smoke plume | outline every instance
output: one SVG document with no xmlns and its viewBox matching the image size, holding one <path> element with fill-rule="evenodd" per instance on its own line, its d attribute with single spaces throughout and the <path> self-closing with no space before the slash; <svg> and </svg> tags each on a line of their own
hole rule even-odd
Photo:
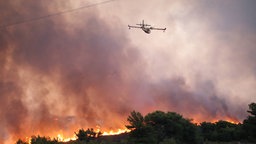
<svg viewBox="0 0 256 144">
<path fill-rule="evenodd" d="M 121 20 L 117 18 L 107 19 L 101 15 L 97 8 L 92 7 L 87 9 L 67 14 L 19 24 L 2 28 L 0 32 L 0 125 L 0 141 L 8 142 L 23 137 L 39 134 L 49 136 L 55 135 L 60 131 L 69 135 L 80 128 L 94 127 L 98 126 L 105 130 L 124 128 L 129 111 L 136 110 L 145 113 L 158 109 L 162 110 L 179 112 L 189 118 L 193 118 L 197 121 L 224 119 L 230 118 L 241 121 L 246 115 L 244 109 L 236 108 L 234 104 L 226 100 L 224 94 L 219 93 L 213 81 L 196 79 L 196 86 L 192 88 L 183 74 L 169 78 L 152 81 L 151 74 L 147 71 L 149 64 L 139 48 L 132 43 Z M 61 7 L 72 8 L 72 2 L 56 2 L 41 0 L 34 1 L 30 0 L 24 4 L 16 0 L 11 1 L 0 1 L 0 20 L 3 25 L 7 25 L 31 18 L 53 13 Z"/>
</svg>

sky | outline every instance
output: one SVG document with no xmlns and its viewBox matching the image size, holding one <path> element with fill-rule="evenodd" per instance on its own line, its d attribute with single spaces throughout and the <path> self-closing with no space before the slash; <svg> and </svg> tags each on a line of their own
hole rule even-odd
<svg viewBox="0 0 256 144">
<path fill-rule="evenodd" d="M 4 143 L 10 143 L 21 137 L 36 135 L 56 136 L 60 132 L 66 135 L 70 135 L 81 128 L 96 127 L 106 131 L 125 128 L 126 120 L 131 111 L 135 110 L 145 114 L 157 110 L 178 112 L 186 118 L 194 119 L 194 122 L 225 120 L 242 122 L 247 116 L 248 104 L 256 101 L 256 14 L 256 0 L 228 0 L 224 1 L 196 0 L 160 0 L 156 1 L 136 0 L 116 0 L 106 3 L 87 7 L 58 15 L 54 14 L 68 10 L 103 2 L 103 0 L 94 1 L 90 0 L 63 1 L 59 0 L 28 0 L 24 3 L 18 0 L 6 1 L 0 0 L 0 119 L 0 140 Z M 134 25 L 142 21 L 155 27 L 168 28 L 165 32 L 153 31 L 149 35 L 138 29 L 128 29 L 128 25 Z M 37 20 L 32 20 L 40 17 L 45 17 Z"/>
</svg>

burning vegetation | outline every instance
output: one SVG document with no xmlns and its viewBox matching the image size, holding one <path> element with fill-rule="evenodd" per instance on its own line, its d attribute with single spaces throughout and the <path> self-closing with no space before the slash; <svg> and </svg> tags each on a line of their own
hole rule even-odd
<svg viewBox="0 0 256 144">
<path fill-rule="evenodd" d="M 108 136 L 128 132 L 117 138 L 128 142 L 145 141 L 132 136 L 138 132 L 137 125 L 127 125 L 126 118 L 134 108 L 142 114 L 152 113 L 140 117 L 142 132 L 138 133 L 146 139 L 151 138 L 155 141 L 179 141 L 179 138 L 170 136 L 169 129 L 164 129 L 165 125 L 152 118 L 160 116 L 169 122 L 176 124 L 172 118 L 178 118 L 177 127 L 173 133 L 183 131 L 179 128 L 186 124 L 192 132 L 196 132 L 202 121 L 209 121 L 214 130 L 220 118 L 236 124 L 228 126 L 239 126 L 238 122 L 246 118 L 246 104 L 254 100 L 252 96 L 256 89 L 249 90 L 254 86 L 254 79 L 255 71 L 247 71 L 255 67 L 255 44 L 254 35 L 245 34 L 246 44 L 239 38 L 224 40 L 231 43 L 222 43 L 223 37 L 210 47 L 205 47 L 204 41 L 208 44 L 214 34 L 210 33 L 210 37 L 203 35 L 206 39 L 195 38 L 199 41 L 188 41 L 180 37 L 184 34 L 183 27 L 170 29 L 171 35 L 183 30 L 174 37 L 172 45 L 166 42 L 171 40 L 167 37 L 165 42 L 155 43 L 149 39 L 140 37 L 137 44 L 128 33 L 126 27 L 126 17 L 119 13 L 119 6 L 116 6 L 118 12 L 111 12 L 118 14 L 120 18 L 94 7 L 65 15 L 50 17 L 27 23 L 19 23 L 23 20 L 45 16 L 62 10 L 74 8 L 82 3 L 76 1 L 28 0 L 24 2 L 17 0 L 1 1 L 0 17 L 1 25 L 8 26 L 0 29 L 0 143 L 8 144 L 14 143 L 20 138 L 25 138 L 18 142 L 25 142 L 50 141 L 58 143 L 68 141 L 78 142 L 79 129 L 84 128 L 83 134 L 89 128 L 94 128 L 93 132 L 99 133 L 98 128 L 103 133 L 88 141 L 103 141 L 112 139 Z M 164 126 L 158 131 L 165 134 L 163 139 L 159 135 L 156 125 Z M 227 46 L 231 49 L 221 48 L 221 56 L 218 49 L 219 45 Z M 156 110 L 173 111 L 177 113 L 164 113 L 160 111 L 152 112 Z M 184 119 L 179 113 L 186 117 L 193 118 L 193 121 Z M 128 14 L 134 10 L 127 9 Z M 189 32 L 187 38 L 192 38 Z M 200 47 L 203 51 L 197 52 Z M 247 119 L 250 125 L 251 119 Z M 130 3 L 132 1 L 121 1 Z M 236 69 L 242 66 L 239 71 Z M 181 136 L 186 137 L 187 133 Z M 132 121 L 132 116 L 128 122 Z M 248 130 L 252 127 L 248 126 Z"/>
<path fill-rule="evenodd" d="M 140 112 L 132 111 L 128 117 L 127 120 L 129 124 L 126 126 L 127 130 L 119 130 L 115 133 L 110 131 L 108 133 L 97 130 L 96 131 L 92 128 L 87 130 L 81 129 L 77 132 L 75 132 L 75 137 L 69 138 L 65 138 L 60 134 L 54 139 L 38 136 L 33 136 L 25 141 L 19 140 L 15 143 L 20 144 L 24 144 L 28 143 L 35 144 L 58 144 L 64 143 L 75 144 L 79 143 L 84 144 L 100 144 L 104 143 L 135 144 L 180 144 L 199 144 L 207 141 L 228 142 L 236 141 L 249 142 L 256 142 L 256 133 L 255 135 L 256 127 L 256 103 L 252 103 L 249 105 L 249 109 L 248 113 L 251 114 L 241 123 L 236 123 L 229 121 L 220 120 L 214 123 L 210 122 L 203 122 L 199 124 L 192 123 L 192 120 L 184 118 L 180 114 L 173 112 L 168 112 L 156 111 L 143 116 Z"/>
</svg>

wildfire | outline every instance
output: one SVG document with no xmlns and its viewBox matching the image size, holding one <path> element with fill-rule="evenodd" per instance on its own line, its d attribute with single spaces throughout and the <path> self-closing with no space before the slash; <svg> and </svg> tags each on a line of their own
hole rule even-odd
<svg viewBox="0 0 256 144">
<path fill-rule="evenodd" d="M 191 122 L 195 124 L 199 124 L 203 122 L 208 122 L 215 123 L 221 120 L 229 122 L 233 124 L 237 124 L 241 123 L 237 118 L 231 117 L 227 117 L 217 118 L 205 120 L 203 119 L 199 116 L 197 117 L 198 116 L 194 116 L 195 119 L 191 119 Z"/>
<path fill-rule="evenodd" d="M 116 131 L 111 130 L 108 132 L 103 132 L 102 136 L 103 134 L 103 136 L 112 135 L 116 135 L 129 132 L 131 131 L 128 129 L 119 129 Z"/>
<path fill-rule="evenodd" d="M 58 138 L 56 139 L 60 142 L 64 142 L 73 141 L 77 139 L 77 136 L 75 134 L 72 136 L 71 137 L 65 136 L 61 133 L 58 133 L 57 136 L 52 136 L 49 138 L 54 139 Z M 103 136 L 116 135 L 129 132 L 131 131 L 128 129 L 118 129 L 116 130 L 112 130 L 103 132 L 102 134 Z M 25 140 L 25 142 L 29 143 L 30 144 L 31 144 L 31 139 L 30 137 L 26 137 Z M 98 132 L 101 130 L 97 129 L 97 133 Z"/>
<path fill-rule="evenodd" d="M 234 118 L 228 118 L 224 120 L 233 124 L 239 124 L 240 123 L 239 120 L 238 120 Z M 220 120 L 213 120 L 210 122 L 215 123 L 219 121 Z"/>
<path fill-rule="evenodd" d="M 118 130 L 113 131 L 115 130 L 111 130 L 107 132 L 106 131 L 102 133 L 103 136 L 114 135 L 122 134 L 123 133 L 130 132 L 130 130 L 128 129 L 116 129 Z M 71 140 L 75 140 L 78 138 L 76 137 L 78 136 L 74 135 L 71 137 L 66 137 L 62 134 L 60 132 L 57 136 L 58 141 L 64 142 L 73 141 Z M 97 131 L 99 131 L 98 129 Z"/>
<path fill-rule="evenodd" d="M 76 140 L 77 139 L 76 135 L 74 135 L 71 137 L 64 137 L 63 134 L 58 134 L 57 137 L 58 140 L 62 142 L 67 142 L 72 140 Z"/>
</svg>

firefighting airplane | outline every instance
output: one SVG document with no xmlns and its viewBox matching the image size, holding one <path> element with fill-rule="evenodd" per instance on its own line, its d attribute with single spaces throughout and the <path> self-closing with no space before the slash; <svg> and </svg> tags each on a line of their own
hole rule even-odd
<svg viewBox="0 0 256 144">
<path fill-rule="evenodd" d="M 150 26 L 152 25 L 144 24 L 144 20 L 143 19 L 141 24 L 135 24 L 140 26 L 132 26 L 128 25 L 129 29 L 134 28 L 138 28 L 142 29 L 145 33 L 150 34 L 151 32 L 151 30 L 163 30 L 163 32 L 167 29 L 165 28 L 155 28 Z"/>
</svg>

